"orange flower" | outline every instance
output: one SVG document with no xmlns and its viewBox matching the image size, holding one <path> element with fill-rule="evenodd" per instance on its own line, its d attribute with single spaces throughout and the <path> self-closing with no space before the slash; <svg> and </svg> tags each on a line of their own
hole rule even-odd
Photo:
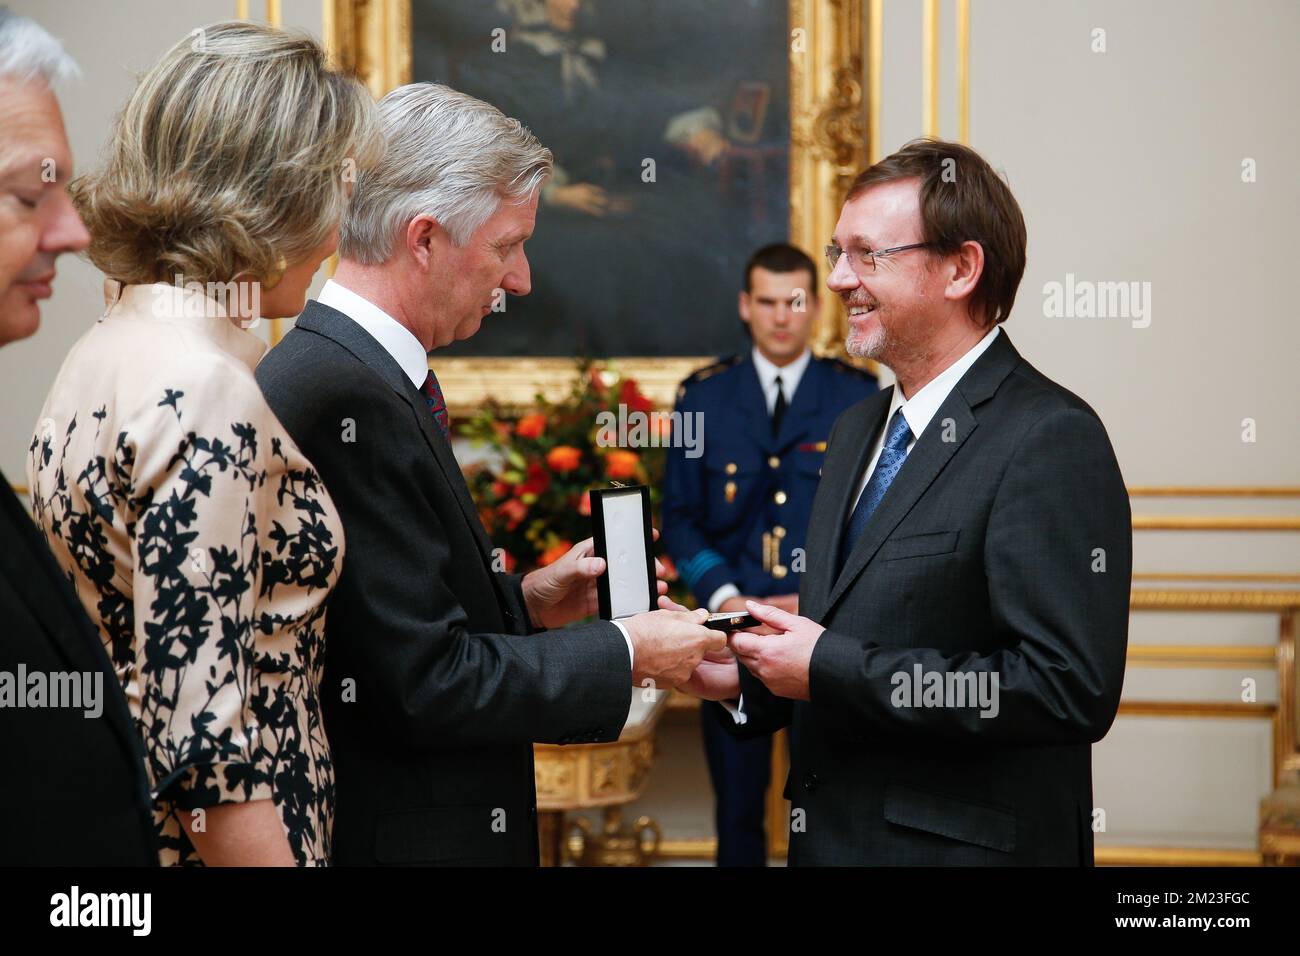
<svg viewBox="0 0 1300 956">
<path fill-rule="evenodd" d="M 639 457 L 635 452 L 624 450 L 612 450 L 606 456 L 606 468 L 607 476 L 612 479 L 630 478 L 636 476 L 639 463 Z"/>
<path fill-rule="evenodd" d="M 578 514 L 582 516 L 590 516 L 591 512 L 591 501 L 589 491 L 584 491 L 578 500 L 577 509 Z"/>
<path fill-rule="evenodd" d="M 569 541 L 561 540 L 550 547 L 543 551 L 538 560 L 539 567 L 544 567 L 549 565 L 560 559 L 569 551 L 572 545 Z"/>
<path fill-rule="evenodd" d="M 520 419 L 514 431 L 519 438 L 530 439 L 537 439 L 544 433 L 546 425 L 546 415 L 539 413 L 524 416 Z"/>
<path fill-rule="evenodd" d="M 499 553 L 501 557 L 501 565 L 504 572 L 508 574 L 513 573 L 517 563 L 515 557 L 509 552 L 504 549 L 496 549 L 496 553 Z"/>
<path fill-rule="evenodd" d="M 514 531 L 527 515 L 527 508 L 525 504 L 517 499 L 511 499 L 504 502 L 497 507 L 497 514 L 505 520 L 507 530 Z"/>
<path fill-rule="evenodd" d="M 678 573 L 676 568 L 670 557 L 665 553 L 658 559 L 665 569 L 661 579 L 668 581 L 676 581 L 678 578 Z"/>
<path fill-rule="evenodd" d="M 574 470 L 579 466 L 581 459 L 581 451 L 573 446 L 561 445 L 551 449 L 546 456 L 546 463 L 553 471 L 564 473 Z"/>
</svg>

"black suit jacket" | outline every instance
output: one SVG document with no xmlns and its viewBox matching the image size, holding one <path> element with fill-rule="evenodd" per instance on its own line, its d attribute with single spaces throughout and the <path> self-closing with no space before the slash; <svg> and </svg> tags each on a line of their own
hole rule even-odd
<svg viewBox="0 0 1300 956">
<path fill-rule="evenodd" d="M 86 718 L 84 709 L 2 707 L 0 716 L 0 865 L 157 865 L 151 802 L 143 760 L 143 747 L 120 686 L 96 630 L 4 476 L 0 474 L 0 669 L 16 682 L 20 663 L 28 673 L 99 674 L 102 711 L 97 718 Z"/>
<path fill-rule="evenodd" d="M 1024 362 L 1003 330 L 954 388 L 913 448 L 840 571 L 836 569 L 840 541 L 875 439 L 885 423 L 893 389 L 887 389 L 846 410 L 832 432 L 808 535 L 809 562 L 800 589 L 800 613 L 828 628 L 817 641 L 810 665 L 810 703 L 777 698 L 741 667 L 746 723 L 741 734 L 791 727 L 791 864 L 1090 864 L 1093 858 L 1090 744 L 1104 737 L 1117 712 L 1125 664 L 1131 567 L 1131 518 L 1125 486 L 1103 425 L 1089 406 Z M 955 705 L 956 696 L 930 697 L 949 706 L 917 706 L 902 676 L 924 688 L 930 673 L 983 679 L 989 695 L 997 675 L 997 709 Z"/>
<path fill-rule="evenodd" d="M 343 570 L 327 611 L 323 713 L 336 769 L 335 861 L 341 864 L 536 864 L 538 857 L 532 742 L 593 742 L 617 739 L 632 700 L 628 647 L 614 624 L 600 621 L 551 633 L 532 634 L 518 577 L 493 572 L 491 547 L 456 461 L 421 395 L 388 352 L 355 322 L 333 309 L 311 300 L 294 328 L 260 363 L 256 376 L 271 408 L 318 471 L 341 515 L 345 540 Z"/>
</svg>

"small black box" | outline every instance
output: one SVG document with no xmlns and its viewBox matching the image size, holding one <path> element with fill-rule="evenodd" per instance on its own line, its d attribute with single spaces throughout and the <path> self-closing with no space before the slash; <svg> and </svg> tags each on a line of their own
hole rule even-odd
<svg viewBox="0 0 1300 956">
<path fill-rule="evenodd" d="M 590 498 L 595 556 L 606 559 L 606 571 L 597 580 L 600 618 L 611 620 L 653 610 L 658 604 L 649 488 L 643 485 L 590 490 Z"/>
</svg>

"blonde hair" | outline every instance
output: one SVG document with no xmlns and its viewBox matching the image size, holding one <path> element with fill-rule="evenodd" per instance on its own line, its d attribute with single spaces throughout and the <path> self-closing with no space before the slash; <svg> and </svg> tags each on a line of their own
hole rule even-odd
<svg viewBox="0 0 1300 956">
<path fill-rule="evenodd" d="M 347 203 L 349 173 L 366 168 L 383 154 L 375 103 L 360 82 L 328 67 L 324 51 L 309 37 L 250 22 L 222 22 L 197 30 L 171 48 L 143 77 L 119 117 L 103 169 L 71 183 L 73 199 L 90 232 L 89 259 L 108 276 L 128 284 L 174 280 L 206 282 L 272 276 L 323 243 L 338 224 Z"/>
</svg>

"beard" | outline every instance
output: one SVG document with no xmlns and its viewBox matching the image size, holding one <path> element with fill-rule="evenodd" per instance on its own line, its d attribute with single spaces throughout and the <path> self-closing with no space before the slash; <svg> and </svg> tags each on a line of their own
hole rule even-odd
<svg viewBox="0 0 1300 956">
<path fill-rule="evenodd" d="M 854 294 L 843 298 L 846 312 L 853 307 L 864 306 L 874 306 L 875 310 L 872 314 L 876 316 L 877 327 L 870 331 L 861 331 L 855 328 L 851 318 L 845 341 L 845 350 L 850 356 L 879 360 L 890 347 L 892 340 L 881 315 L 882 310 L 879 302 L 861 294 Z"/>
</svg>

